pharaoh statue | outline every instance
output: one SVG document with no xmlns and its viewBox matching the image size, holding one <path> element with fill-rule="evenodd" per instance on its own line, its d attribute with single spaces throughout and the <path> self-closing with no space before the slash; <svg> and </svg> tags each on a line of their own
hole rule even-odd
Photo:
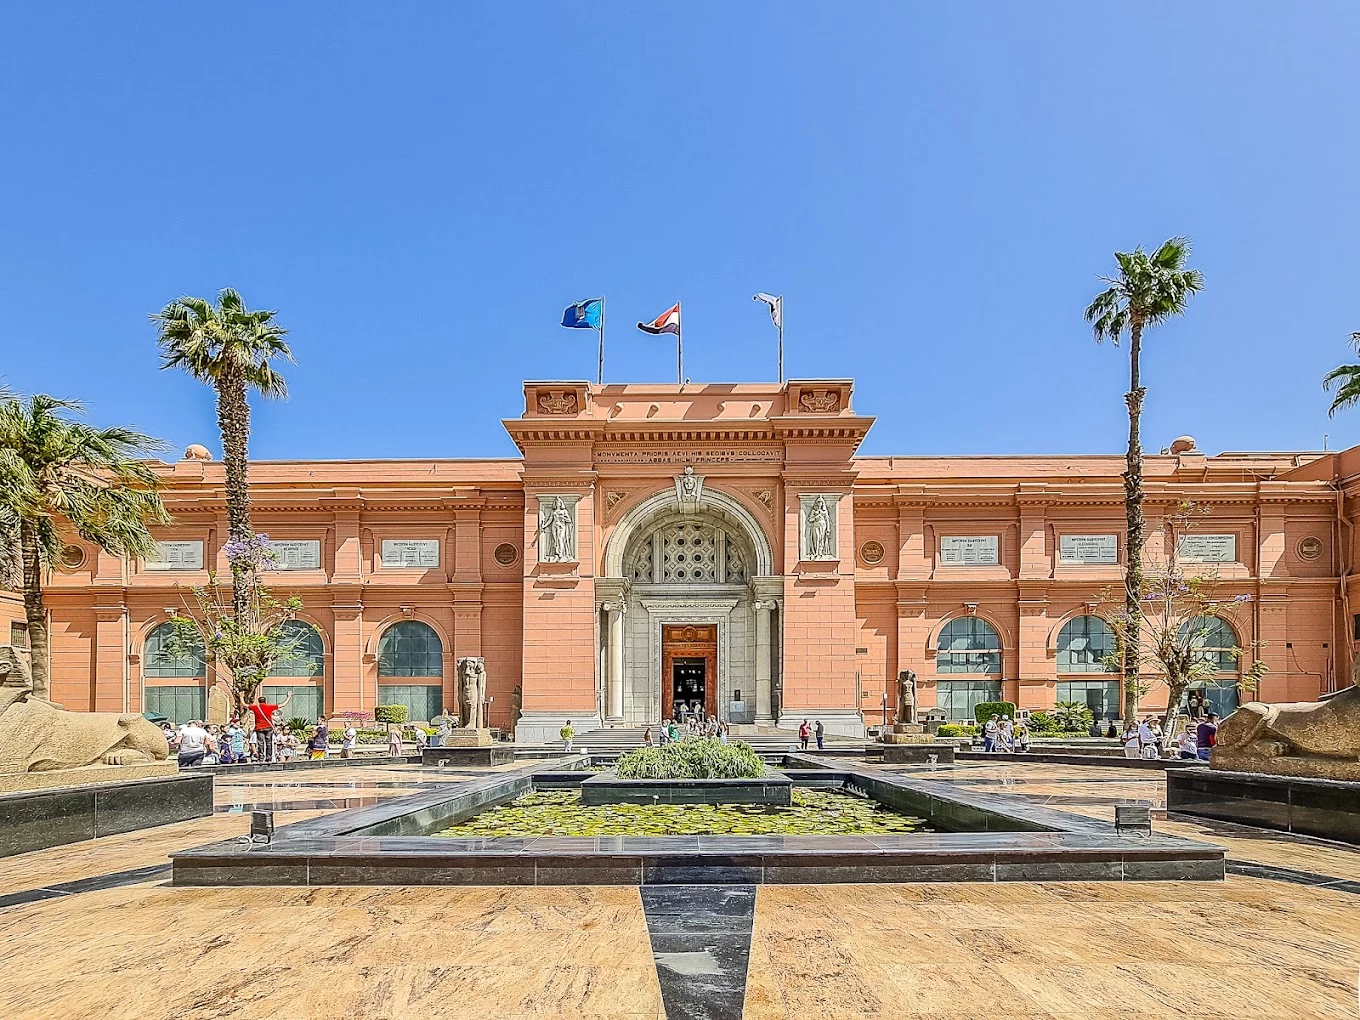
<svg viewBox="0 0 1360 1020">
<path fill-rule="evenodd" d="M 478 729 L 485 728 L 486 671 L 483 657 L 465 657 L 458 660 L 457 666 L 459 681 L 459 722 L 461 728 Z"/>
<path fill-rule="evenodd" d="M 1212 769 L 1322 778 L 1360 780 L 1360 687 L 1353 685 L 1323 701 L 1286 704 L 1246 703 L 1220 723 L 1209 762 Z"/>
<path fill-rule="evenodd" d="M 895 722 L 899 724 L 917 724 L 916 687 L 916 675 L 914 671 L 907 669 L 899 672 L 897 703 Z"/>
<path fill-rule="evenodd" d="M 832 533 L 829 509 L 823 496 L 818 496 L 806 513 L 806 540 L 809 559 L 832 559 Z"/>
<path fill-rule="evenodd" d="M 72 769 L 90 765 L 145 765 L 166 760 L 170 752 L 161 729 L 138 713 L 71 713 L 33 696 L 27 663 L 11 645 L 0 647 L 0 775 Z"/>
</svg>

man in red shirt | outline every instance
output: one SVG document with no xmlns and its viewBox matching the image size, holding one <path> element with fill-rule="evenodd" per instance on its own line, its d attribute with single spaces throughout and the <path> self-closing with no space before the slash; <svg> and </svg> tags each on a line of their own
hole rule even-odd
<svg viewBox="0 0 1360 1020">
<path fill-rule="evenodd" d="M 259 751 L 262 762 L 273 763 L 275 755 L 274 715 L 288 705 L 292 698 L 292 692 L 280 703 L 276 704 L 260 701 L 258 690 L 255 702 L 249 706 L 254 718 L 254 729 L 258 736 Z"/>
</svg>

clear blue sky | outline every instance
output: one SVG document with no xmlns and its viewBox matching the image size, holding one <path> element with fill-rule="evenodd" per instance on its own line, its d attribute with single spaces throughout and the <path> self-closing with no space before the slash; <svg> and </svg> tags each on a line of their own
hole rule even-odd
<svg viewBox="0 0 1360 1020">
<path fill-rule="evenodd" d="M 1320 382 L 1360 325 L 1359 5 L 1352 2 L 1038 3 L 313 3 L 4 4 L 0 20 L 0 374 L 12 387 L 84 398 L 99 423 L 133 423 L 176 444 L 217 443 L 210 393 L 181 375 L 159 372 L 150 314 L 175 296 L 237 286 L 252 305 L 277 308 L 299 358 L 288 403 L 257 408 L 254 457 L 493 456 L 514 453 L 498 419 L 520 413 L 522 378 L 594 378 L 594 333 L 558 327 L 566 303 L 608 295 L 608 381 L 674 380 L 674 345 L 632 326 L 683 299 L 687 374 L 696 381 L 773 379 L 776 337 L 755 290 L 785 294 L 789 375 L 856 377 L 856 408 L 880 417 L 863 449 L 873 453 L 1121 452 L 1124 436 L 1124 353 L 1093 344 L 1081 314 L 1117 249 L 1188 234 L 1208 284 L 1183 322 L 1158 331 L 1147 344 L 1145 442 L 1153 449 L 1188 431 L 1208 450 L 1332 447 L 1360 442 L 1360 409 L 1329 422 Z"/>
</svg>

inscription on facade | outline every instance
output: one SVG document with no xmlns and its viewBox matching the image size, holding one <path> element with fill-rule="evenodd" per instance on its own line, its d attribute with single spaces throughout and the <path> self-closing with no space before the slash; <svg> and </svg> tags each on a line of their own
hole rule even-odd
<svg viewBox="0 0 1360 1020">
<path fill-rule="evenodd" d="M 271 540 L 269 544 L 274 556 L 274 563 L 272 569 L 280 571 L 320 569 L 320 540 Z"/>
<path fill-rule="evenodd" d="M 988 536 L 940 536 L 940 561 L 942 565 L 995 565 L 999 563 L 999 540 L 996 535 Z"/>
<path fill-rule="evenodd" d="M 387 568 L 398 567 L 420 568 L 435 567 L 439 565 L 439 539 L 383 539 L 381 547 L 381 556 L 382 566 Z"/>
<path fill-rule="evenodd" d="M 203 541 L 168 541 L 159 543 L 144 564 L 144 569 L 164 571 L 197 570 L 203 569 Z"/>
<path fill-rule="evenodd" d="M 779 463 L 784 455 L 779 448 L 713 449 L 702 449 L 679 451 L 671 449 L 630 448 L 596 449 L 595 462 L 601 464 L 663 464 L 720 463 Z"/>
<path fill-rule="evenodd" d="M 1236 561 L 1236 534 L 1193 534 L 1181 536 L 1179 543 L 1179 554 L 1181 561 L 1189 563 L 1230 563 Z"/>
<path fill-rule="evenodd" d="M 1066 534 L 1059 537 L 1059 562 L 1069 564 L 1114 564 L 1118 562 L 1118 537 L 1113 534 L 1081 535 L 1077 534 Z"/>
</svg>

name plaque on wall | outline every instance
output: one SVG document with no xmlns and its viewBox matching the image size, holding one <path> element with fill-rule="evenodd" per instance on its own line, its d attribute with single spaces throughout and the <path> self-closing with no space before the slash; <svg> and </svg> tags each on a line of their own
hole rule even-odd
<svg viewBox="0 0 1360 1020">
<path fill-rule="evenodd" d="M 1059 546 L 1059 562 L 1071 564 L 1116 564 L 1118 560 L 1118 540 L 1115 534 L 1060 535 Z"/>
<path fill-rule="evenodd" d="M 175 571 L 180 570 L 203 570 L 204 545 L 203 541 L 168 541 L 159 543 L 143 565 L 145 570 Z"/>
<path fill-rule="evenodd" d="M 439 539 L 402 540 L 384 539 L 381 545 L 381 562 L 384 567 L 435 567 L 439 565 Z"/>
<path fill-rule="evenodd" d="M 940 561 L 942 565 L 995 565 L 999 563 L 999 540 L 996 535 L 989 536 L 940 536 Z"/>
<path fill-rule="evenodd" d="M 1228 563 L 1237 561 L 1235 534 L 1192 534 L 1181 536 L 1179 543 L 1179 556 L 1182 561 L 1192 563 Z"/>
<path fill-rule="evenodd" d="M 319 569 L 321 565 L 320 540 L 270 540 L 270 547 L 275 556 L 275 561 L 272 569 L 282 571 Z"/>
</svg>

